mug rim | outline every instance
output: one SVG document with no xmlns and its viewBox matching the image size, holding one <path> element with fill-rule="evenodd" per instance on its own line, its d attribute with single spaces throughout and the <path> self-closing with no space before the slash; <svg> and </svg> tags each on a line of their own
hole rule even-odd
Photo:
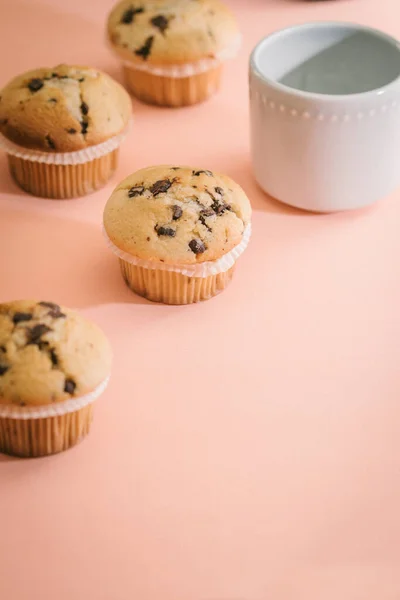
<svg viewBox="0 0 400 600">
<path fill-rule="evenodd" d="M 301 31 L 305 31 L 311 29 L 325 29 L 329 28 L 342 29 L 351 29 L 355 32 L 363 32 L 367 33 L 373 37 L 378 38 L 384 41 L 389 45 L 397 49 L 400 56 L 400 42 L 392 36 L 375 28 L 351 22 L 341 21 L 317 21 L 292 25 L 275 31 L 262 38 L 256 45 L 251 53 L 249 62 L 251 71 L 264 83 L 277 91 L 285 94 L 294 98 L 300 98 L 322 102 L 356 102 L 362 99 L 382 97 L 393 89 L 397 87 L 400 81 L 400 67 L 399 74 L 395 79 L 384 85 L 365 92 L 357 92 L 349 94 L 326 94 L 318 92 L 310 92 L 290 87 L 282 83 L 265 75 L 260 69 L 257 63 L 259 51 L 266 45 L 273 43 L 283 36 Z"/>
</svg>

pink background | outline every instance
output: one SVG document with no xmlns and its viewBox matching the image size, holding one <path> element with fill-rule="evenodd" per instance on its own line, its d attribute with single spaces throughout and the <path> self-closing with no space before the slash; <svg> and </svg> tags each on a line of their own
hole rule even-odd
<svg viewBox="0 0 400 600">
<path fill-rule="evenodd" d="M 321 19 L 352 20 L 379 27 L 400 38 L 399 0 L 341 0 L 323 3 L 289 0 L 231 0 L 244 30 L 244 46 L 238 60 L 228 66 L 222 92 L 205 105 L 177 111 L 153 108 L 134 102 L 136 125 L 123 149 L 118 173 L 105 190 L 75 201 L 57 202 L 25 196 L 10 180 L 4 155 L 0 160 L 0 301 L 28 296 L 56 301 L 82 310 L 104 328 L 115 347 L 115 366 L 110 387 L 98 405 L 93 433 L 81 446 L 53 458 L 27 461 L 0 456 L 0 597 L 9 600 L 364 600 L 400 599 L 400 351 L 399 192 L 364 212 L 316 217 L 280 205 L 263 194 L 253 181 L 249 160 L 247 82 L 247 58 L 252 47 L 267 32 L 292 23 Z M 142 166 L 164 162 L 183 163 L 226 172 L 244 186 L 254 204 L 254 237 L 229 290 L 211 301 L 194 307 L 155 306 L 133 295 L 123 284 L 115 258 L 107 252 L 100 230 L 103 205 L 118 180 Z M 108 0 L 59 0 L 2 0 L 0 21 L 1 85 L 16 73 L 38 66 L 68 62 L 95 65 L 119 77 L 119 68 L 103 43 L 103 25 L 112 1 Z"/>
</svg>

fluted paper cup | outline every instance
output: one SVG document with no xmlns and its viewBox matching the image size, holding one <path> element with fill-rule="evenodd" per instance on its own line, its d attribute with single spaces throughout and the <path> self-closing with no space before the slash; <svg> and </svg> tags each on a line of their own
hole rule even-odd
<svg viewBox="0 0 400 600">
<path fill-rule="evenodd" d="M 135 257 L 119 249 L 109 238 L 103 228 L 104 236 L 109 247 L 119 259 L 122 275 L 127 284 L 135 293 L 152 301 L 176 305 L 193 303 L 209 299 L 225 289 L 231 280 L 238 260 L 248 245 L 251 235 L 251 226 L 248 225 L 243 234 L 242 241 L 237 246 L 217 260 L 191 265 L 167 264 Z"/>
<path fill-rule="evenodd" d="M 95 390 L 83 396 L 69 399 L 65 401 L 41 406 L 32 406 L 0 405 L 0 452 L 23 457 L 36 457 L 49 455 L 66 450 L 80 442 L 89 432 L 93 416 L 93 403 L 104 391 L 110 378 L 106 378 Z"/>
<path fill-rule="evenodd" d="M 140 63 L 127 60 L 123 61 L 123 66 L 126 83 L 131 93 L 144 102 L 164 106 L 178 107 L 196 104 L 204 101 L 216 92 L 220 86 L 223 63 L 227 60 L 235 57 L 241 45 L 241 36 L 237 36 L 231 46 L 219 53 L 216 57 L 208 58 L 195 62 L 180 65 L 158 66 L 145 63 Z"/>
<path fill-rule="evenodd" d="M 4 136 L 0 134 L 0 147 L 7 153 L 10 172 L 13 178 L 22 189 L 32 195 L 56 199 L 65 199 L 78 197 L 86 195 L 104 186 L 112 176 L 117 166 L 119 147 L 126 136 L 129 128 L 121 133 L 100 144 L 79 151 L 62 153 L 30 150 L 13 143 Z"/>
</svg>

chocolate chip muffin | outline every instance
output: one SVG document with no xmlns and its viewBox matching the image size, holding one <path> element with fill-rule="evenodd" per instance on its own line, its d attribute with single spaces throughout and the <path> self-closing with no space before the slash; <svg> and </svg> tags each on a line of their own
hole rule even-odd
<svg viewBox="0 0 400 600">
<path fill-rule="evenodd" d="M 172 304 L 185 304 L 210 298 L 226 287 L 232 277 L 237 259 L 246 247 L 250 233 L 251 208 L 249 200 L 240 186 L 227 176 L 216 174 L 206 169 L 172 166 L 159 166 L 143 169 L 126 178 L 114 191 L 106 205 L 104 213 L 104 229 L 109 245 L 119 258 L 124 279 L 135 292 L 151 300 Z"/>
<path fill-rule="evenodd" d="M 59 198 L 73 197 L 88 193 L 104 184 L 115 170 L 118 148 L 131 116 L 131 101 L 124 88 L 107 75 L 92 68 L 61 65 L 54 68 L 42 68 L 19 75 L 6 85 L 0 93 L 0 129 L 3 145 L 8 153 L 11 173 L 22 188 L 36 195 Z"/>
<path fill-rule="evenodd" d="M 106 337 L 98 327 L 73 311 L 48 301 L 17 301 L 0 305 L 0 451 L 23 456 L 37 456 L 50 454 L 64 450 L 77 443 L 89 430 L 92 418 L 93 402 L 104 389 L 111 370 L 111 349 Z"/>
<path fill-rule="evenodd" d="M 240 37 L 237 23 L 231 11 L 218 0 L 197 0 L 193 1 L 181 0 L 123 0 L 112 10 L 108 20 L 108 37 L 114 51 L 123 63 L 127 85 L 134 95 L 146 102 L 169 106 L 183 106 L 203 101 L 218 89 L 221 77 L 221 67 L 224 60 L 235 54 L 240 43 Z"/>
</svg>

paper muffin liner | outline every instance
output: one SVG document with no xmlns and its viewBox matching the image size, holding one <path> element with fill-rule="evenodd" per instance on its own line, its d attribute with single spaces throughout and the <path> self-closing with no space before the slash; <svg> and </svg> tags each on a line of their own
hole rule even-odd
<svg viewBox="0 0 400 600">
<path fill-rule="evenodd" d="M 220 64 L 203 72 L 186 77 L 172 77 L 164 76 L 160 77 L 146 71 L 135 70 L 130 67 L 124 66 L 124 71 L 126 86 L 133 95 L 143 102 L 155 105 L 176 108 L 198 104 L 206 100 L 218 91 L 221 81 L 222 69 L 222 65 Z"/>
<path fill-rule="evenodd" d="M 176 65 L 160 66 L 154 65 L 144 62 L 135 62 L 127 60 L 123 60 L 123 65 L 133 70 L 146 72 L 159 77 L 176 78 L 185 78 L 201 74 L 217 67 L 227 60 L 235 58 L 240 49 L 243 37 L 239 34 L 234 40 L 230 46 L 216 54 L 216 57 L 211 57 L 192 62 Z"/>
<path fill-rule="evenodd" d="M 213 57 L 202 59 L 198 61 L 172 65 L 154 65 L 144 62 L 134 62 L 126 59 L 122 60 L 126 84 L 131 93 L 139 99 L 144 102 L 161 106 L 174 107 L 180 107 L 194 105 L 204 101 L 216 93 L 220 86 L 223 62 L 236 56 L 241 44 L 241 38 L 239 34 L 230 46 Z"/>
<path fill-rule="evenodd" d="M 66 450 L 76 445 L 89 434 L 93 418 L 93 405 L 89 404 L 77 411 L 62 416 L 28 420 L 16 420 L 9 418 L 0 419 L 0 452 L 19 457 L 31 458 L 52 455 Z"/>
<path fill-rule="evenodd" d="M 248 224 L 244 230 L 241 242 L 230 251 L 215 261 L 209 261 L 192 265 L 185 265 L 161 263 L 158 261 L 142 259 L 121 250 L 111 241 L 103 226 L 103 234 L 108 246 L 118 258 L 131 265 L 139 267 L 143 269 L 173 272 L 179 273 L 187 277 L 205 278 L 206 277 L 226 272 L 231 269 L 247 247 L 251 237 L 251 224 Z"/>
<path fill-rule="evenodd" d="M 104 156 L 119 148 L 129 131 L 131 123 L 125 130 L 119 134 L 102 143 L 78 151 L 61 153 L 53 152 L 44 152 L 35 150 L 27 149 L 14 143 L 0 133 L 0 148 L 12 156 L 17 157 L 26 161 L 36 162 L 51 165 L 77 165 L 84 164 Z"/>
<path fill-rule="evenodd" d="M 150 301 L 173 305 L 185 305 L 210 299 L 224 290 L 231 281 L 236 264 L 226 271 L 204 277 L 189 277 L 178 272 L 145 268 L 133 265 L 119 258 L 122 275 L 129 288 L 139 295 L 146 298 Z"/>
<path fill-rule="evenodd" d="M 85 196 L 103 187 L 111 178 L 117 167 L 119 147 L 109 153 L 86 163 L 71 165 L 49 164 L 27 160 L 8 154 L 8 162 L 11 175 L 20 188 L 31 195 L 58 200 L 63 200 Z"/>
<path fill-rule="evenodd" d="M 117 167 L 119 147 L 129 130 L 130 125 L 118 135 L 102 143 L 79 151 L 62 153 L 52 152 L 48 153 L 24 148 L 12 142 L 0 133 L 0 147 L 7 152 L 10 172 L 17 184 L 25 191 L 36 196 L 57 199 L 65 199 L 83 196 L 103 187 L 110 179 Z"/>
<path fill-rule="evenodd" d="M 211 298 L 225 289 L 231 280 L 236 266 L 236 262 L 246 248 L 251 236 L 251 226 L 249 223 L 243 234 L 242 241 L 237 246 L 217 260 L 191 265 L 169 264 L 137 258 L 121 250 L 111 241 L 103 227 L 103 232 L 109 248 L 118 256 L 122 275 L 128 286 L 136 293 L 152 301 L 175 305 L 186 304 L 203 301 Z"/>
<path fill-rule="evenodd" d="M 23 420 L 40 419 L 52 417 L 57 417 L 78 411 L 92 403 L 103 393 L 107 386 L 110 378 L 108 377 L 96 388 L 92 392 L 76 398 L 72 398 L 62 402 L 57 402 L 50 405 L 36 406 L 30 406 L 4 405 L 0 404 L 0 419 L 3 418 L 19 420 Z"/>
<path fill-rule="evenodd" d="M 78 443 L 89 433 L 93 417 L 93 403 L 104 390 L 108 382 L 107 378 L 103 383 L 98 386 L 94 391 L 79 398 L 74 398 L 61 403 L 53 404 L 49 406 L 33 407 L 0 406 L 0 452 L 21 457 L 33 457 L 46 456 L 67 450 Z"/>
</svg>

